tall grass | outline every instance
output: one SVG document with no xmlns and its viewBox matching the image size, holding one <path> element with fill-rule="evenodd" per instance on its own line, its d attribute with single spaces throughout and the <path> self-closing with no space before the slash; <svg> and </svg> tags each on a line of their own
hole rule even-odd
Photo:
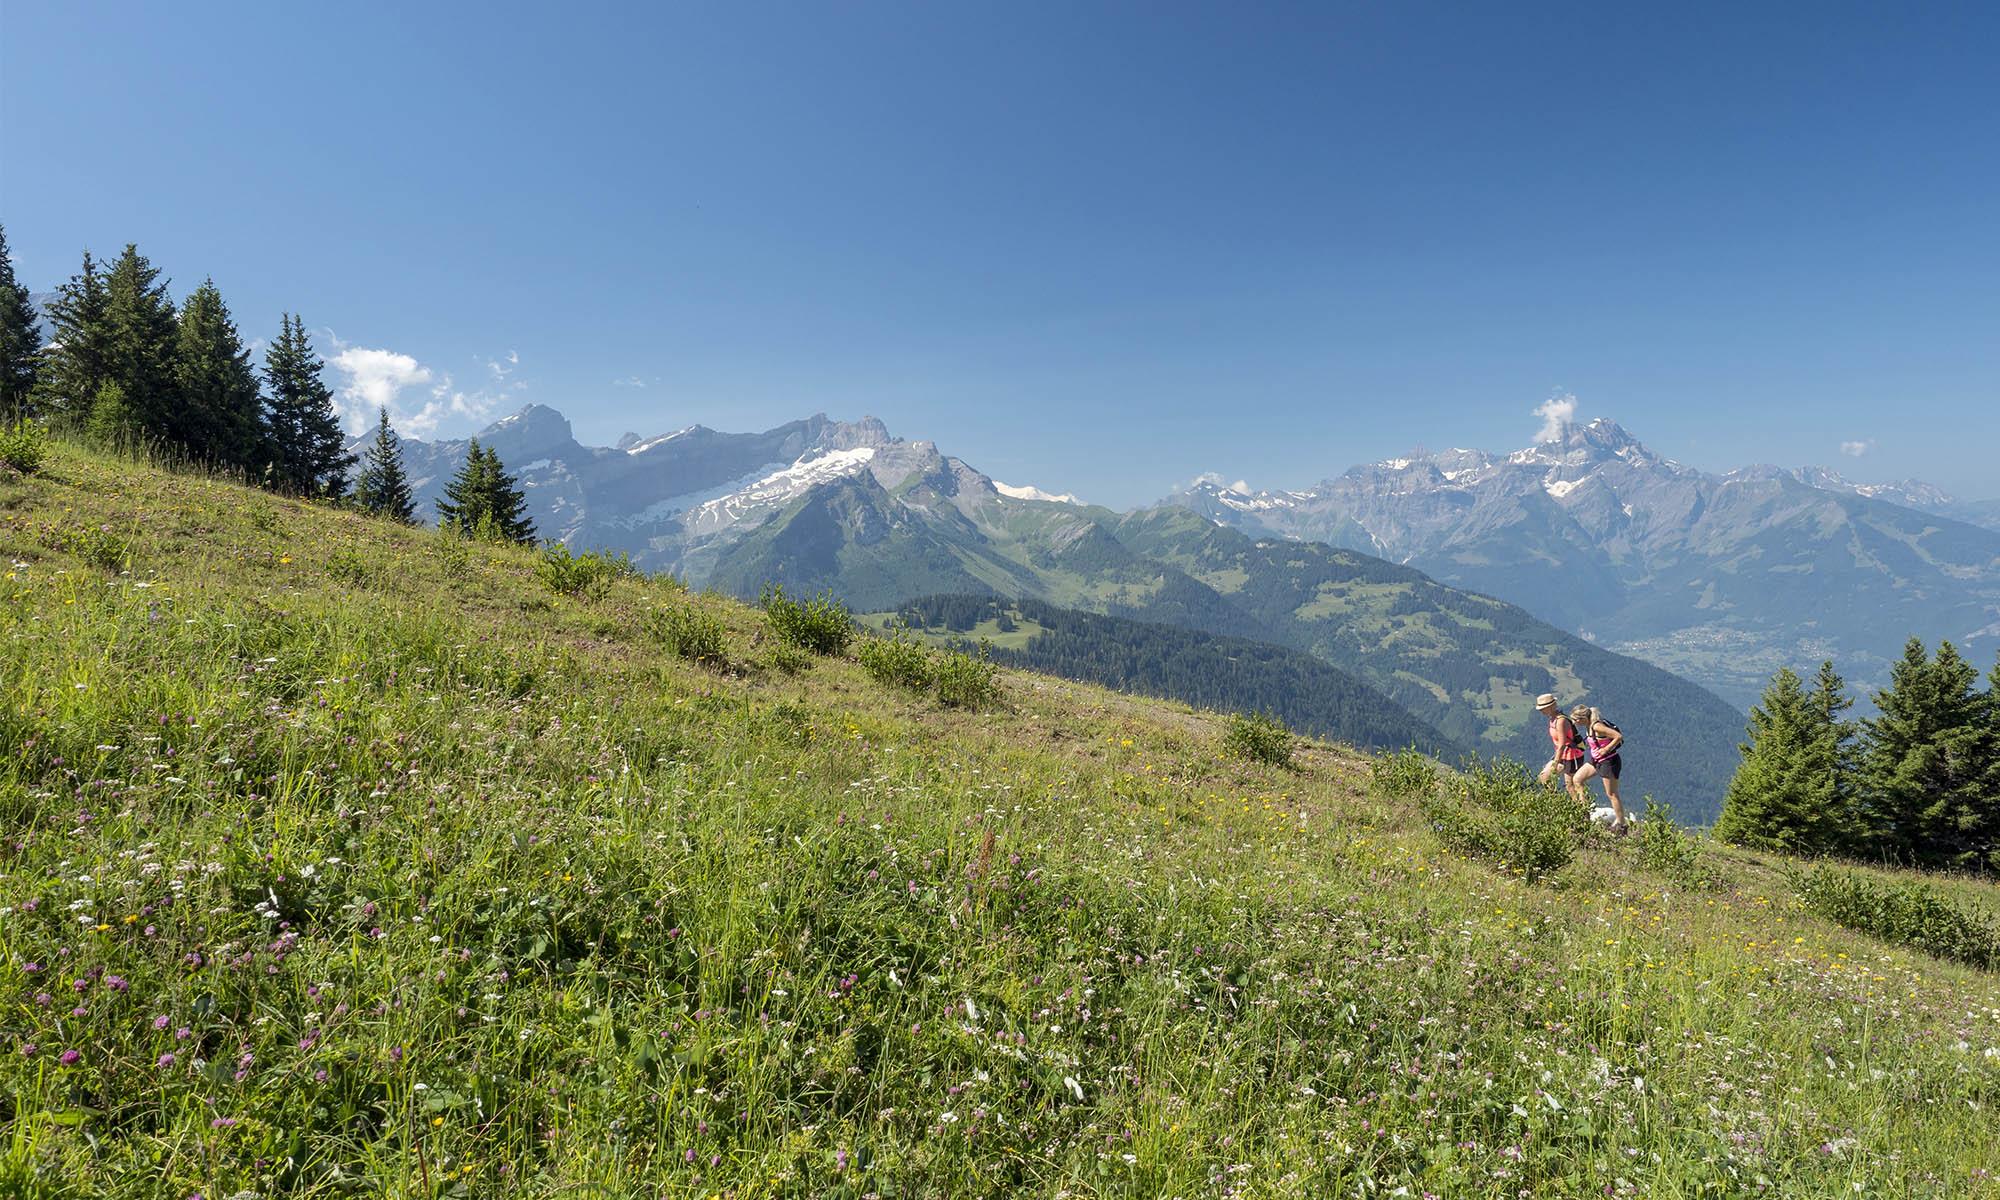
<svg viewBox="0 0 2000 1200">
<path fill-rule="evenodd" d="M 1720 890 L 1691 898 L 1639 865 L 1628 843 L 1587 843 L 1551 889 L 1447 855 L 1411 806 L 1368 794 L 1369 764 L 1323 747 L 1288 771 L 1218 754 L 1215 720 L 1077 685 L 1010 677 L 1007 710 L 897 705 L 857 662 L 827 657 L 809 674 L 720 675 L 655 643 L 643 619 L 670 589 L 620 577 L 596 603 L 539 609 L 535 551 L 467 543 L 465 560 L 440 557 L 429 534 L 58 447 L 49 468 L 0 494 L 0 938 L 0 1190 L 54 1196 L 1439 1196 L 1991 1195 L 2000 1076 L 2000 994 L 1993 977 L 1882 945 L 1775 900 L 1740 864 Z M 42 535 L 89 524 L 120 529 L 131 564 L 114 576 Z M 762 614 L 703 600 L 734 644 L 750 643 Z M 341 544 L 368 564 L 365 588 L 337 579 L 324 548 Z"/>
</svg>

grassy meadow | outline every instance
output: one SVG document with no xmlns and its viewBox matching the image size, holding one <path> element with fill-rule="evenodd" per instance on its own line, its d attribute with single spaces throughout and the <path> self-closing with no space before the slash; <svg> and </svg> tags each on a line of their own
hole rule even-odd
<svg viewBox="0 0 2000 1200">
<path fill-rule="evenodd" d="M 535 552 L 468 543 L 61 445 L 39 474 L 0 481 L 0 1195 L 35 1197 L 1103 1197 L 2000 1196 L 2000 978 L 1885 945 L 1802 913 L 1773 860 L 1704 847 L 1708 886 L 1642 866 L 1638 840 L 1591 835 L 1572 863 L 1537 883 L 1447 853 L 1408 800 L 1373 786 L 1370 760 L 1337 746 L 1307 744 L 1289 770 L 1223 756 L 1219 716 L 1006 671 L 998 704 L 964 711 L 871 679 L 855 661 L 782 648 L 752 607 L 634 576 L 573 597 L 544 586 Z M 677 658 L 657 631 L 691 612 L 723 626 L 722 661 Z"/>
</svg>

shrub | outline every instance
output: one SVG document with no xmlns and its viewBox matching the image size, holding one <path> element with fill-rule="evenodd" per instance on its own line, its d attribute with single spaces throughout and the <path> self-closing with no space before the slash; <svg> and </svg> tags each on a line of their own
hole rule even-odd
<svg viewBox="0 0 2000 1200">
<path fill-rule="evenodd" d="M 791 646 L 781 644 L 772 647 L 765 656 L 766 661 L 770 667 L 788 675 L 796 675 L 810 670 L 814 662 L 813 656 L 806 652 Z"/>
<path fill-rule="evenodd" d="M 938 701 L 946 707 L 976 709 L 993 703 L 999 699 L 998 668 L 990 659 L 989 645 L 982 641 L 975 654 L 956 649 L 943 651 L 935 664 L 935 684 Z"/>
<path fill-rule="evenodd" d="M 1644 818 L 1638 824 L 1636 841 L 1641 866 L 1671 879 L 1687 889 L 1698 890 L 1714 887 L 1719 881 L 1704 860 L 1704 843 L 1701 836 L 1676 824 L 1669 805 L 1656 802 L 1649 797 Z"/>
<path fill-rule="evenodd" d="M 760 598 L 771 631 L 784 643 L 822 655 L 839 655 L 845 651 L 853 636 L 854 628 L 851 614 L 847 606 L 827 591 L 802 601 L 785 595 L 781 586 L 766 587 Z"/>
<path fill-rule="evenodd" d="M 1821 862 L 1808 869 L 1793 869 L 1788 876 L 1805 909 L 1837 923 L 1881 939 L 1911 947 L 1938 958 L 1954 960 L 1987 969 L 2000 968 L 2000 923 L 1990 914 L 1969 905 L 1953 902 L 1924 882 L 1889 882 Z"/>
<path fill-rule="evenodd" d="M 914 639 L 906 629 L 897 629 L 888 637 L 865 639 L 857 649 L 857 657 L 865 670 L 876 681 L 917 691 L 928 690 L 937 679 L 937 671 L 927 650 Z"/>
<path fill-rule="evenodd" d="M 544 549 L 542 558 L 536 569 L 537 578 L 554 594 L 593 600 L 601 598 L 607 593 L 613 579 L 621 573 L 617 560 L 605 553 L 593 551 L 573 555 L 568 546 L 560 542 L 551 542 Z M 624 567 L 629 572 L 629 560 L 625 560 Z"/>
<path fill-rule="evenodd" d="M 457 581 L 464 579 L 470 574 L 472 563 L 472 552 L 467 540 L 455 525 L 440 526 L 432 538 L 431 546 L 441 571 L 448 580 Z"/>
<path fill-rule="evenodd" d="M 1439 780 L 1436 763 L 1413 748 L 1375 757 L 1371 766 L 1371 787 L 1378 797 L 1389 800 L 1419 799 L 1435 794 Z"/>
<path fill-rule="evenodd" d="M 726 631 L 721 620 L 690 605 L 682 605 L 669 608 L 652 610 L 646 617 L 647 630 L 671 655 L 684 660 L 707 665 L 720 665 L 726 661 Z"/>
<path fill-rule="evenodd" d="M 332 553 L 326 563 L 326 571 L 335 580 L 356 587 L 366 586 L 371 573 L 369 565 L 362 555 L 351 549 L 343 548 Z"/>
<path fill-rule="evenodd" d="M 1458 778 L 1457 795 L 1435 793 L 1420 801 L 1426 820 L 1447 847 L 1464 856 L 1487 861 L 1535 881 L 1570 863 L 1588 823 L 1584 810 L 1562 789 L 1539 786 L 1519 764 L 1503 760 L 1469 766 Z"/>
<path fill-rule="evenodd" d="M 126 541 L 111 531 L 109 526 L 88 525 L 76 528 L 60 529 L 44 538 L 44 542 L 52 548 L 74 555 L 92 567 L 116 574 L 126 566 L 129 550 Z"/>
<path fill-rule="evenodd" d="M 1231 714 L 1223 739 L 1224 752 L 1232 756 L 1284 767 L 1291 766 L 1294 738 L 1280 718 L 1264 713 L 1249 714 Z"/>
<path fill-rule="evenodd" d="M 40 470 L 46 458 L 47 450 L 47 433 L 37 421 L 18 420 L 10 427 L 0 427 L 0 462 L 23 474 L 33 474 Z"/>
</svg>

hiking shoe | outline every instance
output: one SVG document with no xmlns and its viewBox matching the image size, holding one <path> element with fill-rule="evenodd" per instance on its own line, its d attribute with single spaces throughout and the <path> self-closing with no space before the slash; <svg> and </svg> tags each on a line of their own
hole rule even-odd
<svg viewBox="0 0 2000 1200">
<path fill-rule="evenodd" d="M 1623 837 L 1630 833 L 1630 825 L 1628 821 L 1622 819 L 1613 822 L 1610 827 L 1610 832 L 1616 836 Z"/>
</svg>

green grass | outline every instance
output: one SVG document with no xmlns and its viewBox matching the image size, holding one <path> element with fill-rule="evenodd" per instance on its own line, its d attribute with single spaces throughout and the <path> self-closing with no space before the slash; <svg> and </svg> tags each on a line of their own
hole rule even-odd
<svg viewBox="0 0 2000 1200">
<path fill-rule="evenodd" d="M 0 961 L 0 1193 L 57 1196 L 1346 1196 L 1980 1196 L 1997 1192 L 2000 1008 L 1997 977 L 1872 940 L 1803 912 L 1765 859 L 1714 854 L 1717 889 L 1696 893 L 1640 868 L 1633 840 L 1587 839 L 1571 864 L 1535 885 L 1443 852 L 1412 803 L 1372 789 L 1367 759 L 1306 741 L 1286 771 L 1220 756 L 1221 718 L 1078 685 L 1002 671 L 997 705 L 965 712 L 875 681 L 844 655 L 799 673 L 682 661 L 652 637 L 647 614 L 698 602 L 736 648 L 769 638 L 760 611 L 621 576 L 594 597 L 546 587 L 535 550 L 471 544 L 56 446 L 39 474 L 0 479 Z"/>
</svg>

